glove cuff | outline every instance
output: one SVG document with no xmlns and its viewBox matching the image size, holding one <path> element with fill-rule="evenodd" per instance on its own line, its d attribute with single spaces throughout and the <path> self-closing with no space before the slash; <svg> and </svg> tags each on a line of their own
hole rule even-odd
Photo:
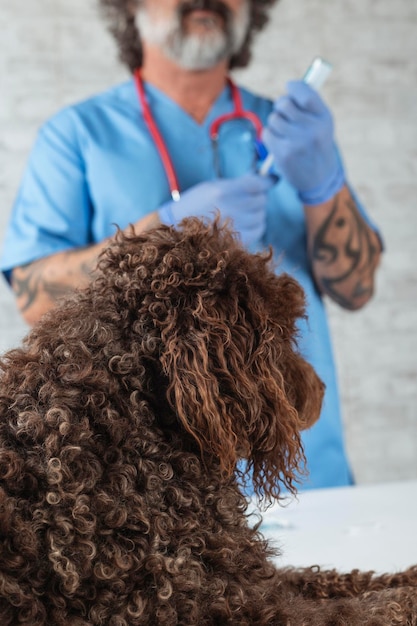
<svg viewBox="0 0 417 626">
<path fill-rule="evenodd" d="M 168 202 L 160 207 L 157 211 L 159 219 L 162 224 L 176 226 L 177 222 L 174 215 L 173 211 L 172 202 Z"/>
<path fill-rule="evenodd" d="M 344 169 L 339 159 L 338 160 L 336 171 L 331 178 L 311 190 L 307 191 L 299 192 L 299 197 L 304 205 L 317 205 L 322 204 L 330 199 L 339 192 L 346 182 Z"/>
</svg>

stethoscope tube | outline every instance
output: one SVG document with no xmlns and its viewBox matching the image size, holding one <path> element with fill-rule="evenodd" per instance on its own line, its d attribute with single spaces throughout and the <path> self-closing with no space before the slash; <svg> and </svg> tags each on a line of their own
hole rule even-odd
<svg viewBox="0 0 417 626">
<path fill-rule="evenodd" d="M 134 78 L 145 122 L 154 141 L 155 145 L 160 157 L 167 177 L 172 199 L 177 202 L 180 198 L 180 193 L 178 179 L 169 153 L 164 140 L 153 117 L 149 103 L 147 99 L 142 78 L 139 70 L 134 71 Z"/>
</svg>

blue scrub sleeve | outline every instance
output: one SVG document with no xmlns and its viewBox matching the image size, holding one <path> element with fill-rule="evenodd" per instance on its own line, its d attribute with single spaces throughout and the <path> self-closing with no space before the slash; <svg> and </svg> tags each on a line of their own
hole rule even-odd
<svg viewBox="0 0 417 626">
<path fill-rule="evenodd" d="M 40 130 L 28 162 L 13 209 L 9 225 L 6 232 L 0 267 L 8 280 L 12 268 L 58 252 L 87 245 L 91 240 L 90 229 L 92 207 L 89 195 L 85 166 L 81 148 L 82 136 L 81 128 L 74 112 L 69 109 L 64 109 L 45 124 Z"/>
</svg>

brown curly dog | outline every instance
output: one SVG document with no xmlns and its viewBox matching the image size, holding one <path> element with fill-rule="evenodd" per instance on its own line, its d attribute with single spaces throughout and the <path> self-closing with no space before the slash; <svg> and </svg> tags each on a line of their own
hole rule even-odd
<svg viewBox="0 0 417 626">
<path fill-rule="evenodd" d="M 248 523 L 246 498 L 240 492 L 246 478 L 236 462 L 247 459 L 257 494 L 268 499 L 280 497 L 280 484 L 294 492 L 296 471 L 304 460 L 298 432 L 318 418 L 323 391 L 321 382 L 296 350 L 296 321 L 304 312 L 303 292 L 289 275 L 275 276 L 267 255 L 251 255 L 244 251 L 227 228 L 190 219 L 177 230 L 162 226 L 141 236 L 120 234 L 100 260 L 98 273 L 89 288 L 71 297 L 46 317 L 29 334 L 22 348 L 10 351 L 2 359 L 0 443 L 0 625 L 88 626 L 355 625 L 417 624 L 417 567 L 396 575 L 379 577 L 357 571 L 342 576 L 333 571 L 277 569 L 272 563 L 273 552 L 259 532 Z"/>
</svg>

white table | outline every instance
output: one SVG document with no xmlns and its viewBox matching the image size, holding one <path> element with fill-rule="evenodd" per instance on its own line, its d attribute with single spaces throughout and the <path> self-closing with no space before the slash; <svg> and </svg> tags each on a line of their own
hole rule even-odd
<svg viewBox="0 0 417 626">
<path fill-rule="evenodd" d="M 277 561 L 277 565 L 307 566 L 317 564 L 327 568 L 335 567 L 343 572 L 357 568 L 379 572 L 395 572 L 417 563 L 417 480 L 411 481 L 307 491 L 299 493 L 296 500 L 288 499 L 286 506 L 274 505 L 262 514 L 264 520 L 261 529 L 264 535 L 282 550 L 282 555 Z"/>
</svg>

